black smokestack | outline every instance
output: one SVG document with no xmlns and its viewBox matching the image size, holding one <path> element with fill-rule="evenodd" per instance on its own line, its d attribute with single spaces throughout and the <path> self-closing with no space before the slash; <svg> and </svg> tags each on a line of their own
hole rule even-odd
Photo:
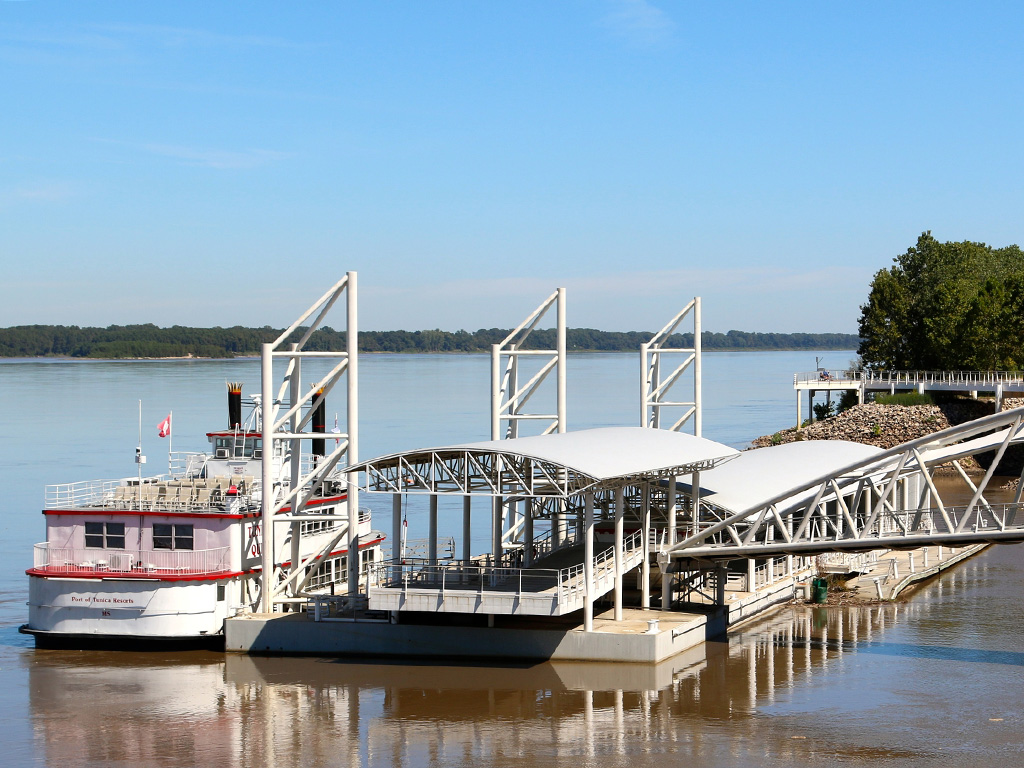
<svg viewBox="0 0 1024 768">
<path fill-rule="evenodd" d="M 229 429 L 241 428 L 242 418 L 242 414 L 241 393 L 243 384 L 240 382 L 233 382 L 227 384 L 228 395 Z"/>
<path fill-rule="evenodd" d="M 312 432 L 321 434 L 326 432 L 326 402 L 322 386 L 317 391 L 313 401 Z M 325 454 L 325 440 L 320 438 L 314 438 L 312 441 L 312 453 L 317 456 L 323 457 Z"/>
</svg>

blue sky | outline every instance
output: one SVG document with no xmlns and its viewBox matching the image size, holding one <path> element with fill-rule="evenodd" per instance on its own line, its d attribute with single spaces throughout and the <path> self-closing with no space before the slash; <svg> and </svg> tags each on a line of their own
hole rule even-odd
<svg viewBox="0 0 1024 768">
<path fill-rule="evenodd" d="M 1024 7 L 1009 3 L 679 3 L 612 0 L 545 2 L 238 3 L 0 2 L 0 324 L 285 325 L 347 269 L 360 272 L 360 324 L 364 329 L 475 328 L 514 325 L 560 284 L 567 287 L 569 325 L 610 330 L 657 329 L 694 295 L 702 295 L 706 330 L 853 331 L 872 275 L 929 229 L 938 239 L 1021 243 Z"/>
</svg>

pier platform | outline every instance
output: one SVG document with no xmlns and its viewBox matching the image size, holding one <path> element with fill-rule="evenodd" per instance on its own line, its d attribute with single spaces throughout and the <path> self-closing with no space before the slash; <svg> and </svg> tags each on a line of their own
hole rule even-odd
<svg viewBox="0 0 1024 768">
<path fill-rule="evenodd" d="M 398 624 L 371 615 L 352 617 L 322 617 L 318 622 L 310 612 L 251 614 L 226 620 L 226 652 L 256 655 L 389 657 L 451 659 L 478 659 L 659 663 L 722 634 L 732 627 L 750 620 L 793 598 L 798 579 L 786 576 L 751 592 L 728 590 L 724 606 L 693 604 L 693 611 L 623 608 L 623 619 L 615 622 L 613 610 L 595 611 L 593 631 L 584 631 L 582 615 L 551 619 L 495 615 L 494 626 L 469 625 L 464 621 L 445 621 L 443 615 L 423 616 L 418 620 L 404 613 Z"/>
<path fill-rule="evenodd" d="M 395 624 L 378 620 L 340 619 L 315 621 L 306 613 L 251 614 L 226 621 L 226 651 L 259 655 L 306 655 L 529 660 L 555 660 L 657 663 L 704 642 L 710 633 L 720 634 L 725 629 L 721 616 L 652 610 L 624 609 L 623 621 L 614 622 L 611 610 L 594 616 L 594 631 L 584 632 L 581 623 L 544 623 L 497 616 L 494 627 L 412 623 Z"/>
<path fill-rule="evenodd" d="M 933 392 L 945 392 L 971 396 L 976 399 L 980 395 L 991 395 L 994 400 L 994 412 L 1002 411 L 1004 398 L 1024 398 L 1024 373 L 1017 371 L 880 371 L 819 369 L 813 372 L 799 372 L 794 374 L 794 388 L 797 394 L 797 428 L 802 424 L 801 397 L 806 391 L 808 399 L 808 413 L 813 419 L 813 400 L 816 392 L 857 391 L 859 404 L 865 402 L 868 394 L 874 392 L 893 394 L 900 392 L 916 392 L 922 394 Z"/>
<path fill-rule="evenodd" d="M 567 618 L 552 620 L 505 616 L 494 616 L 494 626 L 447 623 L 435 615 L 428 623 L 414 620 L 399 624 L 371 616 L 315 618 L 310 612 L 251 614 L 226 620 L 226 652 L 259 656 L 328 656 L 520 661 L 557 661 L 655 664 L 664 662 L 732 629 L 761 617 L 800 594 L 811 577 L 806 570 L 760 586 L 754 593 L 728 588 L 724 606 L 693 606 L 693 611 L 623 608 L 623 621 L 615 621 L 612 609 L 595 613 L 593 631 L 584 631 L 581 619 Z M 990 546 L 985 544 L 958 548 L 930 547 L 906 551 L 888 551 L 874 558 L 866 571 L 847 582 L 847 586 L 859 587 L 863 597 L 892 600 L 908 588 L 951 567 Z"/>
<path fill-rule="evenodd" d="M 934 546 L 905 551 L 891 551 L 878 558 L 877 564 L 871 571 L 848 582 L 848 586 L 858 586 L 864 595 L 873 595 L 882 600 L 894 600 L 904 591 L 922 581 L 932 577 L 987 548 L 990 544 L 978 544 L 957 548 Z"/>
</svg>

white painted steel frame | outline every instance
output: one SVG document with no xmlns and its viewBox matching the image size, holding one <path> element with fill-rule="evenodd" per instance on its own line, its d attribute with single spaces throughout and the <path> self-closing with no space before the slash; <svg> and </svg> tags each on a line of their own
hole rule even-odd
<svg viewBox="0 0 1024 768">
<path fill-rule="evenodd" d="M 606 490 L 709 469 L 733 456 L 705 458 L 676 466 L 658 468 L 613 478 L 595 478 L 565 465 L 518 453 L 511 449 L 505 451 L 453 447 L 412 452 L 361 462 L 356 469 L 365 473 L 359 487 L 366 492 L 503 496 L 522 498 L 555 498 L 568 499 L 589 489 Z"/>
<path fill-rule="evenodd" d="M 352 466 L 358 459 L 358 330 L 357 277 L 355 272 L 348 272 L 273 342 L 261 345 L 261 412 L 265 459 L 262 464 L 261 530 L 262 538 L 261 611 L 272 613 L 279 604 L 292 601 L 307 583 L 306 567 L 315 565 L 346 536 L 348 543 L 348 582 L 350 596 L 358 590 L 358 555 L 359 516 L 358 509 L 358 484 L 348 475 L 347 520 L 330 542 L 316 553 L 301 562 L 295 555 L 285 570 L 275 560 L 275 525 L 295 525 L 298 518 L 337 517 L 305 509 L 318 487 L 341 466 Z M 345 431 L 325 433 L 302 432 L 312 418 L 313 410 L 343 377 L 347 381 Z M 307 351 L 304 347 L 314 332 L 322 326 L 334 306 L 344 295 L 346 306 L 346 351 Z M 337 358 L 337 364 L 304 395 L 301 391 L 301 360 L 306 357 Z M 336 440 L 335 448 L 313 469 L 304 473 L 301 466 L 301 440 Z M 289 361 L 276 393 L 274 389 L 273 362 L 276 357 Z M 288 338 L 306 323 L 305 330 L 297 343 L 287 343 Z M 271 459 L 279 456 L 285 460 L 279 463 Z"/>
<path fill-rule="evenodd" d="M 641 427 L 662 428 L 662 412 L 671 409 L 685 409 L 682 415 L 668 428 L 678 432 L 692 418 L 694 433 L 698 437 L 702 435 L 702 395 L 701 298 L 696 296 L 664 327 L 647 342 L 641 346 Z M 669 348 L 664 345 L 688 316 L 693 320 L 693 348 Z M 680 380 L 687 369 L 692 367 L 693 378 L 693 399 L 689 401 L 668 399 L 669 392 Z M 684 359 L 669 373 L 663 376 L 662 369 L 663 357 L 685 355 Z"/>
<path fill-rule="evenodd" d="M 540 422 L 541 434 L 563 433 L 567 430 L 566 384 L 566 290 L 560 287 L 543 302 L 499 344 L 492 345 L 491 406 L 491 440 L 512 439 L 520 437 L 520 423 L 524 421 Z M 528 559 L 532 559 L 532 519 L 528 501 L 523 505 L 500 497 L 494 505 L 492 521 L 492 554 L 499 560 L 505 547 L 511 545 L 523 548 Z M 551 308 L 555 307 L 556 343 L 554 350 L 525 350 L 522 346 Z M 532 412 L 527 407 L 553 370 L 556 377 L 554 412 Z M 537 357 L 541 367 L 520 386 L 520 361 L 521 357 Z M 519 542 L 516 538 L 526 534 L 527 543 Z M 555 522 L 556 530 L 561 522 Z"/>
<path fill-rule="evenodd" d="M 1020 487 L 1012 504 L 992 504 L 983 495 L 1002 456 L 1010 445 L 1024 443 L 1024 407 L 959 425 L 897 446 L 789 489 L 744 510 L 723 510 L 704 500 L 691 534 L 665 551 L 672 558 L 727 559 L 776 555 L 911 548 L 936 544 L 960 547 L 975 543 L 1024 541 L 1024 525 Z M 950 462 L 973 493 L 968 505 L 954 506 L 945 504 L 933 480 L 936 466 Z M 976 484 L 961 467 L 960 458 L 994 450 L 995 455 L 981 482 Z"/>
<path fill-rule="evenodd" d="M 567 428 L 566 407 L 566 293 L 564 288 L 558 288 L 500 343 L 492 345 L 491 408 L 491 440 L 519 437 L 519 422 L 525 420 L 549 421 L 540 433 L 565 432 Z M 553 305 L 556 309 L 556 348 L 552 350 L 526 350 L 521 347 Z M 556 400 L 554 413 L 531 413 L 525 408 L 553 369 L 556 374 Z M 520 387 L 518 365 L 519 357 L 534 356 L 542 359 L 541 369 Z"/>
</svg>

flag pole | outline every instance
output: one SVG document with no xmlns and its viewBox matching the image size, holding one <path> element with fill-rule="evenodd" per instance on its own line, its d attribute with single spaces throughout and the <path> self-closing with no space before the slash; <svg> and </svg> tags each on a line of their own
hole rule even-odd
<svg viewBox="0 0 1024 768">
<path fill-rule="evenodd" d="M 141 511 L 142 499 L 142 466 L 141 462 L 142 438 L 142 400 L 138 399 L 138 445 L 136 453 L 136 460 L 138 471 L 138 480 L 137 491 L 139 507 Z"/>
<path fill-rule="evenodd" d="M 168 480 L 172 479 L 172 452 L 173 430 L 173 410 L 171 410 L 168 417 L 170 428 L 168 434 Z"/>
</svg>

